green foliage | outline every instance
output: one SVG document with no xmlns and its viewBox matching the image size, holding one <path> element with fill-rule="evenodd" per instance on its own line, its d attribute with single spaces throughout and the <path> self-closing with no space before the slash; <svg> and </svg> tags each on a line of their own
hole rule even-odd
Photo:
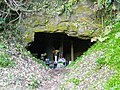
<svg viewBox="0 0 120 90">
<path fill-rule="evenodd" d="M 26 50 L 23 46 L 23 43 L 21 34 L 19 30 L 15 28 L 17 27 L 15 25 L 13 29 L 13 30 L 8 31 L 4 31 L 0 33 L 0 56 L 2 52 L 2 63 L 10 63 L 9 66 L 15 65 L 15 60 L 12 59 L 14 58 L 10 58 L 15 55 L 16 59 L 20 60 L 16 57 L 17 53 L 21 55 L 23 59 L 27 60 L 29 56 L 30 58 L 31 56 L 32 60 L 34 60 L 40 64 L 42 64 L 45 68 L 46 66 L 44 62 L 40 60 L 35 58 L 36 57 L 33 57 L 31 53 Z M 9 61 L 7 62 L 3 62 L 4 58 L 9 59 L 5 61 Z"/>
<path fill-rule="evenodd" d="M 76 62 L 74 61 L 72 62 L 70 62 L 72 63 L 68 65 L 67 68 L 69 68 L 73 66 L 73 64 L 74 66 Z"/>
<path fill-rule="evenodd" d="M 19 51 L 21 47 L 18 46 L 20 46 L 19 43 L 15 43 L 17 42 L 21 42 L 21 39 L 20 38 L 22 37 L 18 36 L 19 31 L 16 29 L 17 30 L 14 29 L 10 31 L 4 31 L 0 33 L 0 67 L 14 67 L 16 63 L 15 62 L 15 57 L 13 58 L 12 56 L 17 54 L 15 53 Z"/>
<path fill-rule="evenodd" d="M 0 67 L 13 67 L 15 64 L 15 62 L 10 60 L 10 56 L 5 53 L 5 43 L 3 42 L 4 43 L 0 43 Z"/>
<path fill-rule="evenodd" d="M 105 43 L 106 48 L 104 48 L 108 50 L 105 52 L 105 56 L 104 57 L 106 61 L 107 64 L 113 67 L 115 66 L 115 68 L 119 69 L 120 65 L 117 63 L 120 63 L 120 56 L 119 58 L 120 52 L 120 45 L 119 47 L 120 43 L 119 33 L 120 31 L 120 25 L 119 27 L 120 23 L 117 23 L 114 27 L 112 31 L 109 36 L 110 38 L 110 39 L 105 41 L 108 43 Z"/>
<path fill-rule="evenodd" d="M 10 60 L 10 56 L 5 53 L 5 45 L 4 41 L 1 45 L 0 43 L 0 67 L 13 67 L 15 63 L 16 62 L 14 62 Z"/>
<path fill-rule="evenodd" d="M 96 63 L 98 64 L 98 68 L 101 69 L 101 67 L 105 65 L 110 67 L 111 69 L 116 71 L 116 75 L 114 76 L 108 81 L 107 82 L 105 85 L 105 90 L 120 90 L 120 22 L 116 22 L 116 24 L 114 24 L 112 28 L 108 28 L 112 30 L 106 30 L 104 33 L 104 35 L 102 35 L 102 38 L 106 37 L 110 37 L 102 41 L 99 41 L 96 43 L 90 48 L 88 50 L 86 53 L 87 57 L 89 54 L 90 56 L 92 52 L 94 53 L 100 51 L 103 53 L 99 54 L 100 56 L 97 58 Z M 82 58 L 78 59 L 81 60 L 81 59 Z"/>
<path fill-rule="evenodd" d="M 112 0 L 97 0 L 98 8 L 96 12 L 96 19 L 98 22 L 98 23 L 102 24 L 103 28 L 104 27 L 110 24 L 115 22 L 115 20 L 114 20 L 116 16 L 117 12 L 117 10 L 114 5 Z"/>
<path fill-rule="evenodd" d="M 0 55 L 0 67 L 13 67 L 15 63 L 12 61 L 11 61 L 9 56 L 7 55 Z"/>
<path fill-rule="evenodd" d="M 13 20 L 17 21 L 14 19 L 17 19 L 19 15 L 18 14 L 17 12 L 10 9 L 10 7 L 8 7 L 6 3 L 5 4 L 4 0 L 2 0 L 0 3 L 0 31 L 2 31 L 6 29 L 9 29 L 14 25 L 11 23 L 15 21 Z"/>
<path fill-rule="evenodd" d="M 104 85 L 105 90 L 120 90 L 120 74 L 118 74 L 114 76 L 108 81 L 107 82 L 105 86 Z"/>
<path fill-rule="evenodd" d="M 73 5 L 76 5 L 79 0 L 69 0 L 67 4 L 63 4 L 65 5 L 64 10 L 65 8 L 65 12 L 67 15 L 71 15 L 73 11 L 72 7 L 73 9 Z"/>
<path fill-rule="evenodd" d="M 95 50 L 97 51 L 101 50 L 105 53 L 96 61 L 100 66 L 107 65 L 111 67 L 111 68 L 117 71 L 117 75 L 113 76 L 106 84 L 105 86 L 105 90 L 119 90 L 120 88 L 120 73 L 119 75 L 120 71 L 120 22 L 117 22 L 114 26 L 113 24 L 113 29 L 111 31 L 107 36 L 110 38 L 108 39 L 101 43 L 101 42 L 96 43 L 91 49 L 91 50 Z"/>
<path fill-rule="evenodd" d="M 106 63 L 105 59 L 104 61 L 105 58 L 99 58 L 96 62 L 101 66 L 105 65 Z"/>
<path fill-rule="evenodd" d="M 39 88 L 38 87 L 40 83 L 39 80 L 35 79 L 36 78 L 32 75 L 30 78 L 31 83 L 29 83 L 29 86 L 33 89 Z"/>
<path fill-rule="evenodd" d="M 120 3 L 120 0 L 115 0 L 119 3 Z"/>
<path fill-rule="evenodd" d="M 118 24 L 115 24 L 113 28 L 109 34 L 106 36 L 110 37 L 103 42 L 98 42 L 93 48 L 97 50 L 102 50 L 104 53 L 104 55 L 95 62 L 99 63 L 101 65 L 106 65 L 104 64 L 111 66 L 111 67 L 117 69 L 115 70 L 119 70 L 120 66 L 119 62 L 120 64 L 120 56 L 119 58 L 120 52 L 120 45 L 119 47 L 120 43 L 120 39 L 119 35 L 120 29 L 120 22 L 116 23 Z"/>
<path fill-rule="evenodd" d="M 56 12 L 58 15 L 62 15 L 64 13 L 67 15 L 65 16 L 70 16 L 72 14 L 73 10 L 73 6 L 76 5 L 79 0 L 68 0 L 66 3 L 66 1 L 61 4 L 63 5 L 58 6 L 56 10 Z"/>
<path fill-rule="evenodd" d="M 4 18 L 0 18 L 0 31 L 2 31 L 5 24 L 5 22 Z"/>
<path fill-rule="evenodd" d="M 75 84 L 75 85 L 79 85 L 80 84 L 80 80 L 77 78 L 73 78 L 67 81 L 70 82 L 71 82 Z"/>
</svg>

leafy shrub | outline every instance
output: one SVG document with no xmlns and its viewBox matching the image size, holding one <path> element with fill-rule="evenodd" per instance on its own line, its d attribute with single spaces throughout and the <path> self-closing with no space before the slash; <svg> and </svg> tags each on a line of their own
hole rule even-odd
<svg viewBox="0 0 120 90">
<path fill-rule="evenodd" d="M 12 67 L 14 64 L 14 62 L 10 60 L 8 56 L 6 55 L 0 55 L 0 67 Z"/>
<path fill-rule="evenodd" d="M 10 60 L 10 56 L 5 53 L 5 51 L 6 47 L 5 42 L 1 42 L 3 43 L 0 43 L 0 67 L 11 67 L 16 63 Z"/>
</svg>

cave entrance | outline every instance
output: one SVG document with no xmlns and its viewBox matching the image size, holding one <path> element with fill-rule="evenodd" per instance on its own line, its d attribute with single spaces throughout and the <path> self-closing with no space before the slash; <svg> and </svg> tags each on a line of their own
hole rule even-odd
<svg viewBox="0 0 120 90">
<path fill-rule="evenodd" d="M 63 58 L 67 61 L 73 61 L 79 56 L 83 54 L 83 52 L 84 52 L 89 48 L 91 43 L 90 44 L 90 40 L 82 40 L 76 37 L 72 37 L 65 35 L 67 34 L 53 33 L 45 33 L 37 32 L 39 33 L 35 33 L 34 37 L 34 41 L 30 43 L 29 44 L 27 48 L 28 52 L 29 51 L 38 58 L 41 59 L 42 55 L 45 56 L 43 57 L 49 59 L 51 61 L 55 61 L 54 55 L 55 57 L 55 52 L 59 52 L 59 55 L 57 55 L 58 60 L 59 58 Z M 46 59 L 42 59 L 44 60 Z"/>
</svg>

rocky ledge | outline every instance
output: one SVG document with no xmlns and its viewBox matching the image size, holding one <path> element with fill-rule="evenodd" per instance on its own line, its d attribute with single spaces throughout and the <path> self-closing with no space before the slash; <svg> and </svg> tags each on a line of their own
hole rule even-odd
<svg viewBox="0 0 120 90">
<path fill-rule="evenodd" d="M 89 1 L 81 1 L 83 2 L 79 2 L 73 9 L 73 13 L 71 15 L 63 13 L 62 15 L 55 14 L 49 15 L 44 13 L 38 12 L 33 14 L 27 15 L 27 16 L 22 22 L 20 26 L 21 31 L 23 31 L 23 35 L 25 44 L 26 44 L 34 40 L 34 36 L 35 32 L 39 32 L 54 33 L 64 33 L 68 35 L 69 36 L 77 37 L 83 39 L 91 39 L 91 38 L 99 35 L 101 31 L 100 32 L 101 25 L 97 23 L 96 19 L 95 18 L 95 11 L 93 6 L 93 2 Z"/>
</svg>

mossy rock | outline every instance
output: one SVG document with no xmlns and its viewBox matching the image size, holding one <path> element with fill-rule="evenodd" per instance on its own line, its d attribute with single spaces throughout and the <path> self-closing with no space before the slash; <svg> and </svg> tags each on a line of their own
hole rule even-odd
<svg viewBox="0 0 120 90">
<path fill-rule="evenodd" d="M 47 15 L 39 15 L 39 12 L 35 14 L 33 14 L 25 18 L 21 24 L 21 27 L 24 28 L 23 33 L 24 41 L 28 43 L 34 40 L 34 36 L 35 32 L 39 32 L 56 33 L 63 33 L 68 35 L 71 36 L 77 37 L 83 39 L 90 39 L 95 36 L 99 35 L 101 33 L 97 34 L 98 30 L 99 32 L 100 25 L 95 22 L 94 13 L 92 9 L 90 8 L 91 4 L 92 3 L 88 3 L 91 1 L 84 1 L 84 4 L 83 2 L 79 2 L 79 4 L 75 7 L 77 7 L 73 12 L 73 13 L 69 18 L 66 14 L 65 16 L 65 13 L 62 15 L 51 16 L 46 14 Z"/>
</svg>

